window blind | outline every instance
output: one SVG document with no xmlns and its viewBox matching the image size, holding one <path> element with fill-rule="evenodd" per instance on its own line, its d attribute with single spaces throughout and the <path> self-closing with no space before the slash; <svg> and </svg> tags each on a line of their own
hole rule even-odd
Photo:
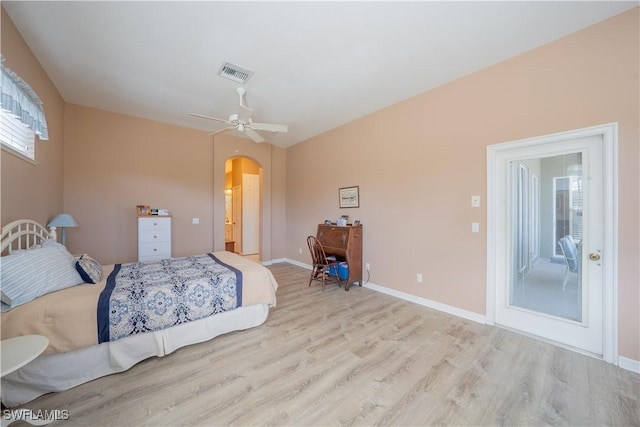
<svg viewBox="0 0 640 427">
<path fill-rule="evenodd" d="M 11 148 L 32 159 L 35 159 L 35 134 L 24 124 L 18 119 L 18 117 L 4 109 L 0 109 L 0 142 Z"/>
</svg>

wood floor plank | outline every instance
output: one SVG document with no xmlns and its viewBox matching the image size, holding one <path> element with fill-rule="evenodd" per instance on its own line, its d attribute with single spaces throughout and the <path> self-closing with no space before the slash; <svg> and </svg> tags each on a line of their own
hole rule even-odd
<svg viewBox="0 0 640 427">
<path fill-rule="evenodd" d="M 166 357 L 149 359 L 122 373 L 99 379 L 64 392 L 46 395 L 23 406 L 30 409 L 68 409 L 71 419 L 57 424 L 66 426 L 276 425 L 348 425 L 607 425 L 640 426 L 640 376 L 598 360 L 508 331 L 448 315 L 362 287 L 352 287 L 349 292 L 332 284 L 322 292 L 317 281 L 308 287 L 309 270 L 283 263 L 269 266 L 279 283 L 277 307 L 273 308 L 264 326 L 228 334 L 209 341 L 183 348 Z"/>
</svg>

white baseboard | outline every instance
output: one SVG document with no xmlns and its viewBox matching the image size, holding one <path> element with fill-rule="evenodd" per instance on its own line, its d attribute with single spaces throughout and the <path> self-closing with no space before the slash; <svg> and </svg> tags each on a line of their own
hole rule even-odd
<svg viewBox="0 0 640 427">
<path fill-rule="evenodd" d="M 274 264 L 279 263 L 288 262 L 292 262 L 286 258 L 277 258 L 279 259 L 275 259 L 267 261 L 262 261 L 262 265 L 266 265 L 265 266 Z"/>
<path fill-rule="evenodd" d="M 484 324 L 486 323 L 486 319 L 484 315 L 462 309 L 435 301 L 396 290 L 388 288 L 368 282 L 363 284 L 364 287 L 383 293 L 411 302 L 449 314 L 479 323 Z"/>
<path fill-rule="evenodd" d="M 620 356 L 618 358 L 618 364 L 620 368 L 636 373 L 640 374 L 640 361 Z"/>
<path fill-rule="evenodd" d="M 292 259 L 284 258 L 279 261 L 280 262 L 284 262 L 292 264 L 306 269 L 311 270 L 312 268 L 312 266 L 308 264 L 297 261 Z"/>
<path fill-rule="evenodd" d="M 479 323 L 486 324 L 486 317 L 483 315 L 431 300 L 406 293 L 374 284 L 370 282 L 367 282 L 362 285 L 367 288 L 427 307 L 463 318 Z M 309 270 L 313 269 L 311 265 L 287 258 L 277 260 L 280 262 L 286 262 Z"/>
</svg>

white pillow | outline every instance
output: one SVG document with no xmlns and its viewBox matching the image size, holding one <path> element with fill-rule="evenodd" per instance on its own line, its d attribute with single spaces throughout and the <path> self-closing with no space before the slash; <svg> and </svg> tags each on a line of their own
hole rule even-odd
<svg viewBox="0 0 640 427">
<path fill-rule="evenodd" d="M 58 249 L 70 262 L 75 262 L 75 257 L 70 253 L 68 251 L 65 246 L 52 239 L 49 239 L 42 242 L 41 247 L 54 247 Z"/>
<path fill-rule="evenodd" d="M 17 253 L 0 258 L 1 294 L 1 301 L 12 308 L 30 301 L 42 295 L 80 284 L 84 282 L 75 268 L 73 256 L 69 253 L 63 245 L 53 242 L 42 245 L 43 247 Z"/>
</svg>

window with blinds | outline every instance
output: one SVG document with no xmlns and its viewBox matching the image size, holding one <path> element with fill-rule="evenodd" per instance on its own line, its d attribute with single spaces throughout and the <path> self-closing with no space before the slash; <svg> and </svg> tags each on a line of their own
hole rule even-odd
<svg viewBox="0 0 640 427">
<path fill-rule="evenodd" d="M 24 124 L 14 115 L 4 109 L 0 109 L 0 142 L 3 148 L 7 148 L 11 151 L 32 160 L 35 160 L 35 136 L 34 132 L 30 130 L 28 126 Z"/>
</svg>

